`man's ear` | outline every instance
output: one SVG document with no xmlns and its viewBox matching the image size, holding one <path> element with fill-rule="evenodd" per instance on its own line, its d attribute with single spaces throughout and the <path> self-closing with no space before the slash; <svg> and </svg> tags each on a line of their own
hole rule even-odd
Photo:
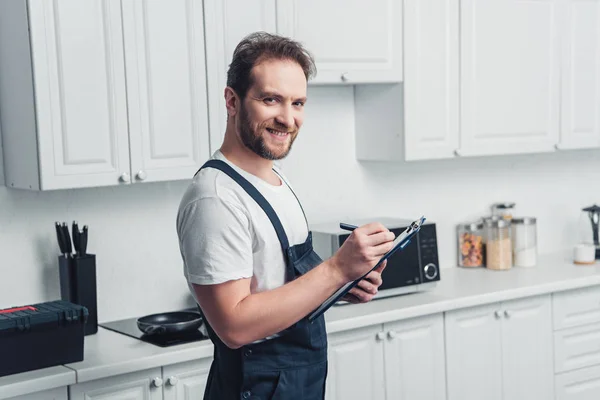
<svg viewBox="0 0 600 400">
<path fill-rule="evenodd" d="M 236 115 L 239 109 L 240 105 L 240 100 L 236 92 L 230 87 L 226 87 L 224 90 L 224 94 L 225 102 L 226 107 L 228 116 L 232 117 Z"/>
</svg>

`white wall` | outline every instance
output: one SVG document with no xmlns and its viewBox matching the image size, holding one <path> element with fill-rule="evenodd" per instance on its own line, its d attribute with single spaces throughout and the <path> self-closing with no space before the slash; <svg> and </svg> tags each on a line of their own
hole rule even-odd
<svg viewBox="0 0 600 400">
<path fill-rule="evenodd" d="M 486 213 L 491 203 L 498 201 L 515 201 L 520 214 L 538 216 L 540 252 L 547 253 L 569 249 L 576 241 L 581 207 L 600 202 L 600 151 L 572 151 L 553 154 L 493 157 L 407 163 L 358 163 L 354 157 L 353 109 L 353 89 L 349 87 L 310 88 L 305 124 L 290 156 L 282 164 L 302 202 L 312 223 L 356 217 L 383 215 L 412 218 L 423 213 L 437 223 L 441 263 L 444 268 L 455 265 L 455 224 Z M 55 220 L 70 222 L 74 219 L 90 226 L 89 252 L 97 254 L 99 321 L 105 321 L 173 309 L 192 304 L 182 273 L 174 222 L 179 201 L 187 182 L 169 182 L 118 187 L 42 192 L 30 192 L 0 187 L 0 251 L 1 255 L 0 308 L 55 299 L 59 298 L 57 260 L 58 251 L 53 226 Z"/>
</svg>

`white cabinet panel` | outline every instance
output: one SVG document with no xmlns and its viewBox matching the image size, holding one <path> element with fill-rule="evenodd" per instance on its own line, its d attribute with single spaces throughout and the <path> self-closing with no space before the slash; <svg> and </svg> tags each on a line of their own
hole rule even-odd
<svg viewBox="0 0 600 400">
<path fill-rule="evenodd" d="M 317 64 L 318 74 L 311 83 L 358 83 L 381 82 L 400 82 L 402 78 L 402 2 L 393 0 L 372 0 L 368 2 L 361 0 L 280 0 L 277 4 L 278 31 L 303 43 L 314 56 Z"/>
<path fill-rule="evenodd" d="M 562 70 L 561 89 L 561 130 L 559 148 L 564 149 L 599 147 L 600 141 L 600 0 L 565 0 L 560 4 L 565 7 L 560 13 L 564 22 L 564 29 L 562 33 L 562 47 L 561 62 Z"/>
<path fill-rule="evenodd" d="M 385 398 L 384 358 L 382 341 L 385 337 L 379 326 L 363 328 L 334 334 L 328 340 L 328 377 L 326 383 L 326 400 L 348 400 L 381 399 Z"/>
<path fill-rule="evenodd" d="M 206 66 L 208 79 L 207 83 L 209 100 L 210 148 L 211 153 L 220 148 L 226 128 L 226 122 L 227 118 L 224 97 L 224 91 L 227 81 L 227 71 L 231 62 L 234 49 L 242 38 L 253 32 L 264 31 L 271 33 L 277 33 L 277 20 L 275 0 L 204 0 L 204 5 L 207 61 Z"/>
<path fill-rule="evenodd" d="M 567 373 L 560 374 L 556 376 L 556 400 L 596 400 L 600 398 L 600 366 L 582 369 Z"/>
<path fill-rule="evenodd" d="M 596 323 L 591 325 L 586 325 L 579 327 L 567 329 L 559 331 L 554 333 L 555 355 L 555 373 L 563 372 L 584 367 L 596 365 L 600 365 L 600 352 L 597 350 L 600 349 L 600 324 Z"/>
<path fill-rule="evenodd" d="M 29 24 L 31 32 L 31 55 L 33 63 L 39 151 L 40 185 L 42 189 L 54 189 L 117 184 L 120 174 L 129 171 L 129 146 L 127 136 L 127 115 L 120 1 L 116 0 L 102 0 L 29 1 Z"/>
<path fill-rule="evenodd" d="M 522 1 L 518 0 L 463 0 L 461 4 L 461 75 L 461 120 L 460 155 L 473 155 L 503 154 L 554 151 L 558 140 L 560 99 L 559 95 L 560 83 L 559 68 L 560 56 L 557 0 Z"/>
<path fill-rule="evenodd" d="M 454 151 L 458 149 L 459 125 L 459 0 L 405 0 L 404 43 L 404 121 L 405 159 L 412 160 L 446 158 L 454 157 Z"/>
<path fill-rule="evenodd" d="M 500 304 L 491 304 L 478 307 L 448 312 L 445 315 L 447 371 L 448 400 L 502 400 L 502 365 Z"/>
<path fill-rule="evenodd" d="M 212 359 L 203 359 L 194 361 L 163 367 L 164 391 L 164 400 L 195 400 L 203 398 Z"/>
<path fill-rule="evenodd" d="M 387 338 L 384 344 L 387 399 L 408 400 L 416 399 L 423 400 L 442 400 L 446 398 L 444 337 L 443 314 L 437 314 L 429 316 L 386 324 L 384 328 Z"/>
<path fill-rule="evenodd" d="M 552 317 L 550 295 L 534 297 L 502 303 L 503 315 L 502 334 L 503 396 L 504 400 L 520 399 L 553 399 L 554 395 L 552 382 L 554 374 L 552 348 Z"/>
<path fill-rule="evenodd" d="M 138 372 L 106 378 L 98 380 L 76 384 L 69 387 L 69 400 L 163 400 L 162 389 L 163 381 L 161 375 L 161 368 L 156 368 Z"/>
<path fill-rule="evenodd" d="M 600 286 L 594 286 L 585 288 L 556 293 L 552 294 L 553 304 L 553 312 L 554 328 L 556 330 L 593 323 L 600 322 Z"/>
<path fill-rule="evenodd" d="M 126 56 L 132 179 L 154 181 L 190 179 L 209 156 L 204 44 L 203 10 L 201 3 L 190 0 L 173 0 L 166 2 L 146 0 L 142 1 L 124 0 L 123 5 L 123 14 Z"/>
</svg>

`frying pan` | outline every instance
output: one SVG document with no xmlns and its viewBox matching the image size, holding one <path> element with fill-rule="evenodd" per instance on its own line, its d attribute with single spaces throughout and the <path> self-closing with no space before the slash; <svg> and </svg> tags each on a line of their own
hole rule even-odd
<svg viewBox="0 0 600 400">
<path fill-rule="evenodd" d="M 156 335 L 179 334 L 188 333 L 198 329 L 202 324 L 202 318 L 200 313 L 189 311 L 178 311 L 174 312 L 170 312 L 154 314 L 138 318 L 137 325 L 140 330 L 146 334 L 151 335 Z"/>
</svg>

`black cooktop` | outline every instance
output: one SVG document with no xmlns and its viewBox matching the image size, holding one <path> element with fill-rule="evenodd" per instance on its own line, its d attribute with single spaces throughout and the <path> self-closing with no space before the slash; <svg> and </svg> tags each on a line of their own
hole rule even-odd
<svg viewBox="0 0 600 400">
<path fill-rule="evenodd" d="M 204 340 L 210 339 L 199 330 L 183 334 L 155 335 L 145 335 L 137 326 L 137 318 L 131 318 L 111 322 L 99 323 L 99 325 L 105 328 L 134 338 L 162 347 L 167 347 L 192 342 Z M 189 308 L 181 311 L 197 311 L 197 308 Z"/>
</svg>

